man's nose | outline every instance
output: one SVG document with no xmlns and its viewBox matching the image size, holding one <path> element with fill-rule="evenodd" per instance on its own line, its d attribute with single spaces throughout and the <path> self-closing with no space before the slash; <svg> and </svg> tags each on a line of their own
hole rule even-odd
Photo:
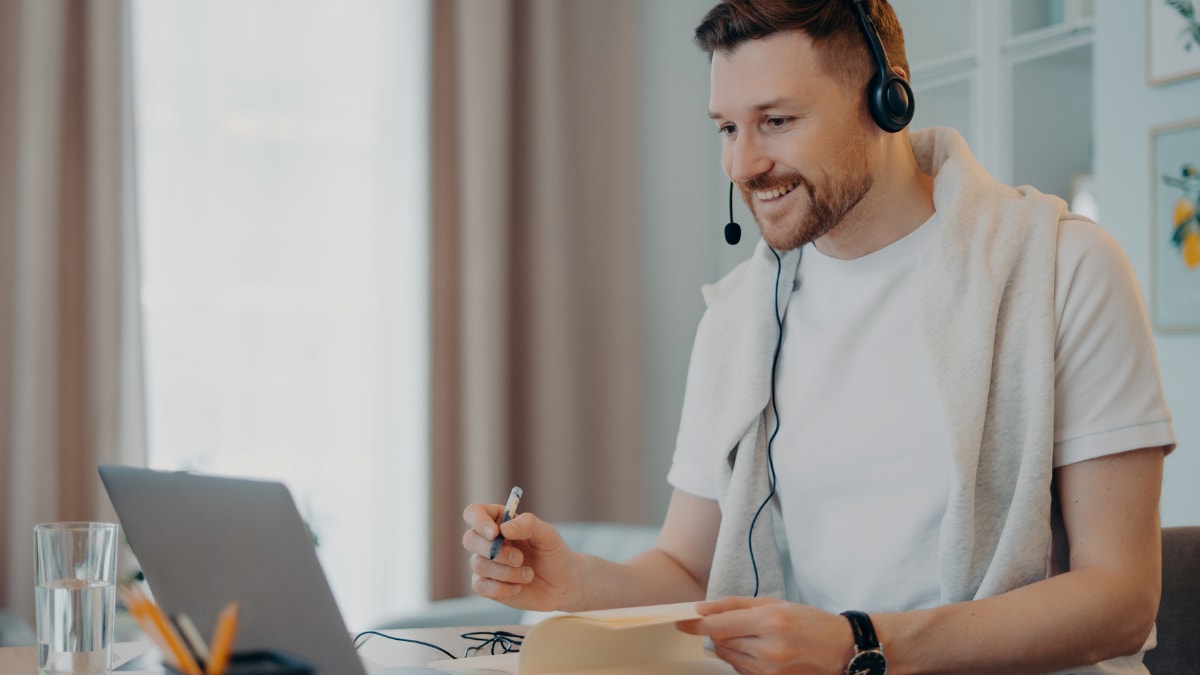
<svg viewBox="0 0 1200 675">
<path fill-rule="evenodd" d="M 725 150 L 726 157 L 725 168 L 728 175 L 733 181 L 741 183 L 754 177 L 767 173 L 771 170 L 773 163 L 756 134 L 740 134 L 727 144 Z"/>
</svg>

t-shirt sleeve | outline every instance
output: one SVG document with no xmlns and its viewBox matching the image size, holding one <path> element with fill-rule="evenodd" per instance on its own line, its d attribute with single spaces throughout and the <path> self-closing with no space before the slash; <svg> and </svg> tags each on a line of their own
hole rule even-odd
<svg viewBox="0 0 1200 675">
<path fill-rule="evenodd" d="M 1126 256 L 1117 243 L 1101 227 L 1088 221 L 1072 220 L 1062 222 L 1058 242 L 1055 301 L 1058 324 L 1055 357 L 1055 434 L 1054 463 L 1055 467 L 1140 448 L 1163 446 L 1173 450 L 1175 442 L 1170 413 L 1164 401 L 1155 352 L 1141 291 Z"/>
</svg>

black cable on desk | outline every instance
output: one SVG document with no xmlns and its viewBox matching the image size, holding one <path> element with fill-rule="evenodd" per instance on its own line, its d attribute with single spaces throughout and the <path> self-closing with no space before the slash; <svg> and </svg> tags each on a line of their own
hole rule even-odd
<svg viewBox="0 0 1200 675">
<path fill-rule="evenodd" d="M 365 642 L 365 638 L 360 644 L 360 638 L 368 637 L 373 635 L 382 637 L 390 640 L 402 642 L 412 643 L 431 648 L 441 652 L 453 660 L 458 658 L 448 651 L 434 644 L 414 639 L 397 637 L 373 630 L 368 630 L 357 634 L 354 639 L 354 647 L 357 651 Z"/>
<path fill-rule="evenodd" d="M 499 631 L 474 631 L 460 634 L 461 638 L 481 643 L 466 648 L 463 657 L 490 647 L 490 653 L 494 655 L 498 653 L 502 654 L 519 652 L 523 639 L 522 635 L 501 630 Z M 356 635 L 353 641 L 356 651 L 365 643 L 365 639 L 373 635 L 394 641 L 416 644 L 434 649 L 453 659 L 461 658 L 455 656 L 446 649 L 431 643 L 410 638 L 397 637 L 373 630 L 367 630 Z"/>
</svg>

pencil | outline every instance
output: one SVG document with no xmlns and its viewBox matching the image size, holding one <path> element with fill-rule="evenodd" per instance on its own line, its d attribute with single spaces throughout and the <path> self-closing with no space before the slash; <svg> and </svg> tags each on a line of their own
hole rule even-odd
<svg viewBox="0 0 1200 675">
<path fill-rule="evenodd" d="M 175 622 L 182 636 L 199 662 L 207 662 L 210 658 L 210 653 L 207 645 L 195 625 L 187 614 L 181 613 L 175 616 Z"/>
<path fill-rule="evenodd" d="M 146 606 L 149 601 L 140 592 L 129 586 L 122 586 L 120 590 L 123 602 L 136 621 L 143 632 L 163 653 L 167 653 L 165 643 L 151 619 Z"/>
<path fill-rule="evenodd" d="M 211 645 L 211 657 L 208 661 L 205 675 L 224 675 L 232 651 L 232 647 L 238 626 L 238 613 L 239 605 L 235 602 L 231 602 L 222 609 L 218 617 Z"/>
<path fill-rule="evenodd" d="M 173 659 L 182 671 L 187 675 L 203 675 L 195 658 L 171 623 L 166 618 L 159 607 L 147 598 L 141 590 L 131 585 L 128 596 L 133 599 L 130 608 L 141 623 L 143 619 L 150 624 L 149 637 L 157 642 L 165 655 Z"/>
</svg>

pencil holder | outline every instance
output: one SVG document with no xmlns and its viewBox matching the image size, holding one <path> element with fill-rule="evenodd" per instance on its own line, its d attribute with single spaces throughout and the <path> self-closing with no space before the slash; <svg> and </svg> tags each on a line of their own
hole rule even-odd
<svg viewBox="0 0 1200 675">
<path fill-rule="evenodd" d="M 224 675 L 313 675 L 313 668 L 307 663 L 279 653 L 270 651 L 252 651 L 241 653 L 235 653 L 231 657 Z M 168 666 L 167 671 L 173 675 L 183 675 L 178 671 Z"/>
</svg>

